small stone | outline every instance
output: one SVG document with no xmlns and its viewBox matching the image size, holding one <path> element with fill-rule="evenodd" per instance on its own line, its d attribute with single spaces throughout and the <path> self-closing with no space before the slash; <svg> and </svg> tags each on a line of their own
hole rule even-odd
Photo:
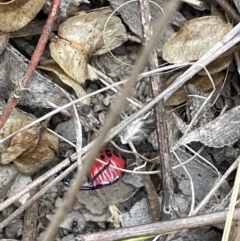
<svg viewBox="0 0 240 241">
<path fill-rule="evenodd" d="M 14 165 L 10 164 L 11 165 L 0 166 L 0 198 L 3 198 L 4 196 L 8 191 L 14 182 L 17 176 L 18 172 L 17 168 Z"/>
<path fill-rule="evenodd" d="M 97 112 L 104 110 L 104 109 L 103 105 L 99 104 L 98 104 L 94 106 L 94 110 L 92 111 Z"/>
<path fill-rule="evenodd" d="M 152 218 L 150 213 L 147 199 L 142 199 L 142 200 L 138 202 L 132 207 L 130 211 L 126 213 L 120 214 L 120 222 L 121 220 L 122 227 L 126 227 L 138 225 L 147 224 L 152 223 Z"/>
<path fill-rule="evenodd" d="M 20 237 L 22 235 L 23 227 L 23 220 L 17 220 L 17 221 L 9 225 L 5 228 L 5 233 L 8 238 L 16 238 L 16 236 Z"/>
<path fill-rule="evenodd" d="M 98 117 L 101 124 L 105 124 L 106 116 L 104 112 L 100 112 L 102 113 L 99 113 L 99 117 Z"/>
<path fill-rule="evenodd" d="M 14 195 L 19 191 L 25 187 L 26 187 L 28 183 L 32 182 L 32 180 L 30 176 L 27 176 L 19 173 L 15 181 L 11 187 L 8 191 L 7 196 L 10 197 Z M 19 198 L 18 202 L 22 205 L 27 201 L 30 196 L 30 194 L 29 192 L 23 196 Z"/>
<path fill-rule="evenodd" d="M 71 119 L 65 122 L 63 122 L 59 124 L 58 125 L 55 130 L 55 132 L 56 132 L 68 140 L 72 142 L 76 142 L 75 125 L 74 121 L 72 120 L 74 119 Z"/>
<path fill-rule="evenodd" d="M 112 96 L 108 95 L 103 99 L 103 103 L 105 106 L 109 106 L 112 101 L 110 100 L 112 100 Z"/>
<path fill-rule="evenodd" d="M 75 240 L 75 238 L 73 234 L 70 234 L 66 236 L 61 239 L 63 241 L 71 241 Z"/>
<path fill-rule="evenodd" d="M 74 232 L 80 232 L 85 228 L 86 222 L 83 216 L 83 215 L 76 211 L 72 211 L 66 216 L 64 220 L 60 225 L 60 227 L 69 231 Z M 53 219 L 55 215 L 48 215 L 46 216 L 49 220 L 53 220 Z"/>
</svg>

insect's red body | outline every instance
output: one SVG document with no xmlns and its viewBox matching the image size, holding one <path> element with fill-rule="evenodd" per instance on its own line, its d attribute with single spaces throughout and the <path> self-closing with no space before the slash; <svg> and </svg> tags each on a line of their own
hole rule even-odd
<svg viewBox="0 0 240 241">
<path fill-rule="evenodd" d="M 105 162 L 106 164 L 101 163 L 96 160 L 91 168 L 89 172 L 88 178 L 88 182 L 83 185 L 81 189 L 82 190 L 88 190 L 101 188 L 107 185 L 111 185 L 112 184 L 122 177 L 123 174 L 122 171 L 115 169 L 109 166 L 114 166 L 123 169 L 127 168 L 126 167 L 126 160 L 124 156 L 118 151 L 112 148 L 103 148 L 99 154 L 98 153 L 97 159 L 99 159 Z"/>
</svg>

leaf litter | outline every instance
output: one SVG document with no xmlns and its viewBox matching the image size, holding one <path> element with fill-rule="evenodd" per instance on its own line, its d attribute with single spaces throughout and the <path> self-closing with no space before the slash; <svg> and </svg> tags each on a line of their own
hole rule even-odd
<svg viewBox="0 0 240 241">
<path fill-rule="evenodd" d="M 140 13 L 130 11 L 136 11 L 137 7 L 133 8 L 126 6 L 118 9 L 122 20 L 116 16 L 111 17 L 104 30 L 104 26 L 110 14 L 96 13 L 81 14 L 70 18 L 60 25 L 58 33 L 50 44 L 51 57 L 57 62 L 42 62 L 40 68 L 55 72 L 58 76 L 53 77 L 36 70 L 27 87 L 20 101 L 20 107 L 28 107 L 35 115 L 39 116 L 37 108 L 46 110 L 50 108 L 49 101 L 58 107 L 66 103 L 68 99 L 58 85 L 73 96 L 81 97 L 104 86 L 104 81 L 98 82 L 99 78 L 91 64 L 116 82 L 129 76 L 132 68 L 116 61 L 107 52 L 114 49 L 114 55 L 132 65 L 140 48 L 139 43 L 127 42 L 126 25 L 131 33 L 141 37 L 141 30 L 140 19 L 136 21 L 132 18 Z M 238 106 L 232 108 L 222 115 L 210 121 L 203 117 L 210 112 L 217 116 L 219 111 L 216 106 L 207 105 L 189 133 L 179 139 L 180 133 L 177 129 L 177 123 L 182 123 L 183 129 L 187 127 L 200 105 L 196 102 L 199 95 L 204 99 L 213 88 L 208 76 L 195 75 L 192 80 L 169 98 L 166 102 L 166 109 L 169 113 L 174 112 L 178 117 L 174 118 L 169 116 L 169 125 L 172 131 L 171 140 L 174 153 L 177 153 L 178 159 L 174 158 L 174 166 L 179 164 L 179 160 L 183 161 L 193 158 L 182 168 L 174 169 L 176 184 L 176 198 L 180 214 L 185 217 L 191 212 L 197 202 L 204 198 L 218 179 L 219 171 L 209 168 L 209 163 L 205 157 L 195 157 L 177 149 L 193 142 L 200 142 L 207 147 L 220 148 L 227 146 L 234 148 L 234 144 L 239 140 L 238 119 Z M 58 237 L 76 237 L 80 232 L 101 230 L 111 220 L 111 228 L 118 225 L 118 215 L 109 212 L 109 207 L 116 207 L 121 210 L 120 218 L 122 227 L 139 223 L 143 220 L 137 218 L 137 214 L 142 213 L 146 209 L 146 219 L 151 223 L 146 196 L 140 185 L 136 187 L 132 184 L 140 182 L 130 174 L 133 179 L 130 183 L 124 183 L 124 178 L 113 185 L 98 190 L 83 192 L 79 191 L 76 195 L 77 200 L 62 226 Z M 177 12 L 175 17 L 171 22 L 175 27 L 169 27 L 165 36 L 165 40 L 158 45 L 158 55 L 169 62 L 186 62 L 199 59 L 205 52 L 231 30 L 233 26 L 214 16 L 203 17 L 187 21 L 181 13 Z M 1 144 L 1 163 L 7 165 L 11 162 L 23 173 L 30 175 L 49 165 L 48 161 L 55 161 L 57 152 L 64 154 L 69 147 L 61 141 L 58 149 L 58 138 L 48 133 L 41 124 L 37 125 L 21 133 Z M 1 96 L 7 99 L 14 88 L 19 78 L 19 72 L 24 72 L 26 59 L 12 46 L 8 45 L 0 57 L 0 66 Z M 190 44 L 190 52 L 186 55 L 192 59 L 172 60 L 166 53 L 167 44 L 176 36 L 183 33 L 193 23 L 192 34 L 199 35 L 198 44 L 201 48 L 196 51 L 196 46 Z M 149 160 L 158 155 L 150 134 L 154 132 L 154 118 L 152 114 L 145 119 L 138 119 L 144 123 L 139 129 L 147 135 L 132 139 L 137 151 Z M 116 95 L 112 90 L 97 95 L 92 99 L 88 98 L 83 104 L 89 104 L 90 108 L 94 113 L 95 117 L 103 123 Z M 40 200 L 40 208 L 49 220 L 53 217 L 53 209 L 57 207 L 67 188 L 62 183 L 58 183 L 55 188 L 50 189 Z M 2 132 L 3 137 L 36 119 L 33 115 L 16 108 L 12 114 L 21 113 L 17 118 L 10 117 L 9 122 L 4 126 L 6 133 Z M 219 59 L 217 66 L 212 69 L 208 68 L 216 88 L 222 84 L 226 69 L 232 61 L 232 56 L 228 55 L 226 60 Z M 144 77 L 131 94 L 145 105 L 151 98 L 148 77 Z M 221 196 L 221 200 L 213 198 L 201 212 L 205 213 L 215 204 L 221 202 L 230 190 L 229 186 L 225 183 L 226 189 L 221 189 L 216 195 Z M 95 139 L 90 127 L 84 126 L 83 136 L 85 145 L 89 139 Z M 170 43 L 170 52 L 183 54 L 188 47 L 184 36 L 183 46 L 175 45 L 184 51 L 176 50 Z M 124 111 L 130 117 L 138 108 L 132 103 L 128 103 Z M 128 169 L 133 169 L 136 157 L 132 154 L 126 154 L 128 161 Z M 52 121 L 54 126 L 67 120 L 67 117 L 52 116 Z M 121 139 L 118 135 L 113 140 L 123 148 L 127 150 L 127 141 L 121 144 Z M 171 73 L 161 73 L 162 77 L 167 83 L 171 78 Z M 216 234 L 207 231 L 209 235 L 204 240 L 215 240 Z M 208 24 L 219 35 L 206 33 Z M 178 110 L 173 110 L 173 106 L 177 106 L 187 101 L 187 107 L 182 107 Z M 14 172 L 12 177 L 8 184 L 4 184 L 8 189 L 15 178 Z M 111 1 L 111 5 L 116 9 L 120 2 Z M 97 223 L 93 226 L 86 225 L 85 221 Z M 188 238 L 198 234 L 188 231 Z M 152 161 L 147 164 L 147 171 L 152 167 Z M 102 39 L 105 33 L 107 47 Z M 176 26 L 181 28 L 175 35 Z M 165 2 L 156 2 L 162 7 Z M 230 72 L 227 81 L 234 75 Z M 7 38 L 5 37 L 3 46 L 6 46 Z M 160 9 L 152 10 L 155 15 Z M 153 167 L 158 170 L 156 161 Z M 111 99 L 106 105 L 106 98 Z M 96 80 L 90 83 L 87 79 Z M 188 121 L 183 124 L 187 115 Z M 8 239 L 11 235 L 8 228 Z M 229 97 L 235 95 L 234 90 Z M 129 198 L 130 206 L 126 205 Z M 210 41 L 204 38 L 210 36 Z M 208 156 L 206 152 L 200 155 Z M 203 40 L 200 33 L 205 35 Z M 129 219 L 123 220 L 124 215 Z M 191 84 L 194 88 L 190 92 Z M 49 179 L 44 185 L 48 185 Z M 15 125 L 14 119 L 18 120 Z M 199 45 L 205 43 L 205 46 Z M 144 202 L 143 206 L 139 205 Z"/>
</svg>

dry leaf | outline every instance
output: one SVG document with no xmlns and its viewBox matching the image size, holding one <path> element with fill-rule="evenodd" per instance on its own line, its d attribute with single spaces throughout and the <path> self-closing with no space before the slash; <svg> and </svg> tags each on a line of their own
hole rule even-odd
<svg viewBox="0 0 240 241">
<path fill-rule="evenodd" d="M 33 174 L 37 172 L 42 168 L 47 165 L 58 160 L 56 153 L 58 149 L 58 137 L 57 137 L 51 133 L 46 130 L 43 130 L 40 135 L 39 141 L 34 150 L 27 151 L 15 159 L 14 163 L 20 172 L 27 175 Z"/>
<path fill-rule="evenodd" d="M 81 84 L 84 83 L 86 79 L 90 79 L 93 80 L 95 76 L 89 76 L 87 64 L 86 60 L 87 62 L 88 53 L 82 49 L 78 48 L 77 48 L 69 42 L 65 40 L 57 38 L 55 41 L 50 44 L 50 46 L 51 54 L 53 58 L 59 65 L 64 71 L 67 74 L 76 81 L 76 82 Z"/>
<path fill-rule="evenodd" d="M 13 0 L 15 1 L 5 2 L 0 2 L 0 31 L 5 32 L 10 32 L 15 31 L 23 27 L 29 23 L 37 14 L 41 9 L 43 6 L 45 2 L 45 0 Z"/>
<path fill-rule="evenodd" d="M 65 89 L 70 86 L 75 91 L 78 98 L 80 98 L 86 95 L 86 93 L 83 88 L 66 74 L 54 60 L 47 60 L 43 62 L 42 62 L 40 67 L 39 68 L 50 71 L 53 73 L 54 73 L 52 77 L 55 83 L 56 83 L 60 86 Z M 89 98 L 82 100 L 83 105 L 84 104 L 89 104 L 90 102 Z"/>
<path fill-rule="evenodd" d="M 212 74 L 219 72 L 224 69 L 228 67 L 231 63 L 233 58 L 233 53 L 240 51 L 240 45 L 237 45 L 228 50 L 224 53 L 218 57 L 219 58 L 215 60 L 205 67 L 207 68 L 209 73 Z M 197 73 L 201 75 L 206 75 L 206 72 L 203 68 L 202 70 Z"/>
<path fill-rule="evenodd" d="M 197 60 L 203 56 L 206 52 L 218 42 L 232 29 L 232 24 L 223 22 L 219 17 L 215 16 L 207 16 L 205 17 L 197 18 L 186 22 L 180 27 L 179 31 L 171 36 L 164 45 L 162 52 L 163 59 L 171 63 L 183 63 Z"/>
<path fill-rule="evenodd" d="M 189 84 L 193 85 L 203 91 L 206 91 L 212 89 L 212 84 L 208 76 L 205 76 L 195 75 L 193 78 L 186 82 L 188 83 L 185 84 Z M 165 105 L 167 106 L 178 105 L 186 101 L 187 99 L 187 93 L 183 85 L 181 88 L 180 88 L 175 92 L 166 100 Z M 224 77 L 224 73 L 222 72 L 212 75 L 212 78 L 215 85 L 217 85 L 223 81 Z M 166 89 L 175 79 L 171 78 L 164 84 L 164 89 Z"/>
<path fill-rule="evenodd" d="M 1 160 L 0 162 L 3 164 L 7 164 L 11 162 L 25 151 L 30 148 L 35 148 L 35 146 L 38 142 L 40 130 L 40 124 L 37 124 L 31 128 L 19 133 L 10 139 L 1 144 L 0 145 L 1 156 Z M 10 116 L 4 126 L 1 130 L 1 139 L 4 138 L 22 127 L 30 123 L 35 120 L 36 120 L 36 117 L 30 114 L 26 113 L 21 110 L 17 108 L 14 108 Z"/>
<path fill-rule="evenodd" d="M 54 40 L 50 45 L 51 54 L 53 58 L 66 73 L 78 83 L 84 83 L 86 79 L 94 79 L 98 77 L 92 74 L 87 64 L 88 57 L 91 55 L 102 54 L 108 51 L 103 40 L 104 26 L 110 15 L 97 12 L 93 12 L 88 14 L 83 14 L 70 18 L 60 25 L 58 33 L 60 37 Z M 127 40 L 126 30 L 120 19 L 113 15 L 109 20 L 105 30 L 105 37 L 107 46 L 110 50 L 117 47 Z"/>
<path fill-rule="evenodd" d="M 108 50 L 105 45 L 103 38 L 103 31 L 105 36 L 106 44 L 110 50 L 120 46 L 123 42 L 127 41 L 127 37 L 126 30 L 119 17 L 115 16 L 109 17 L 111 15 L 98 12 L 93 12 L 88 14 L 82 13 L 67 20 L 59 26 L 58 35 L 63 38 L 69 41 L 77 44 L 81 47 L 83 46 L 84 50 L 92 55 L 100 55 L 106 53 Z M 104 28 L 105 22 L 109 19 L 107 25 L 105 30 Z"/>
<path fill-rule="evenodd" d="M 7 164 L 13 161 L 17 168 L 24 174 L 31 174 L 35 173 L 48 164 L 57 159 L 55 153 L 58 149 L 58 138 L 52 134 L 47 132 L 46 130 L 42 130 L 41 124 L 37 124 L 30 128 L 19 133 L 13 137 L 6 141 L 0 144 L 1 159 L 0 160 L 1 164 Z M 19 129 L 37 119 L 36 117 L 21 110 L 17 108 L 14 108 L 10 116 L 4 126 L 1 130 L 1 139 L 5 137 Z"/>
</svg>

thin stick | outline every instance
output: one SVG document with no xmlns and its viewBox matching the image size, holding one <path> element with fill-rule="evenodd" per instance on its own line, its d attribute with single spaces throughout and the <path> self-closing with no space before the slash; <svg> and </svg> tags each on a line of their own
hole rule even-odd
<svg viewBox="0 0 240 241">
<path fill-rule="evenodd" d="M 73 109 L 74 115 L 73 114 L 75 126 L 76 138 L 76 151 L 77 161 L 78 169 L 79 171 L 82 167 L 82 127 L 79 116 L 77 109 L 75 105 L 73 105 Z"/>
<path fill-rule="evenodd" d="M 0 130 L 8 119 L 8 118 L 12 112 L 13 108 L 17 105 L 21 96 L 22 92 L 28 81 L 35 69 L 44 50 L 47 42 L 52 31 L 54 23 L 57 17 L 61 1 L 62 0 L 54 0 L 52 3 L 46 23 L 35 50 L 33 54 L 29 64 L 23 76 L 19 81 L 19 85 L 14 91 L 9 98 L 5 108 L 0 116 Z"/>
<path fill-rule="evenodd" d="M 160 222 L 143 225 L 136 226 L 125 228 L 117 229 L 109 231 L 95 233 L 83 235 L 76 237 L 80 240 L 85 241 L 100 241 L 105 240 L 103 241 L 125 240 L 125 239 L 141 237 L 145 240 L 147 235 L 151 236 L 160 234 L 164 235 L 165 234 L 187 229 L 216 224 L 221 223 L 225 221 L 227 216 L 227 211 L 220 211 L 222 212 L 217 212 L 196 216 Z M 233 216 L 234 220 L 240 220 L 240 209 L 236 209 Z"/>
<path fill-rule="evenodd" d="M 232 19 L 238 23 L 240 22 L 240 17 L 235 10 L 231 5 L 230 3 L 229 3 L 225 0 L 216 0 L 219 5 L 232 17 Z"/>
</svg>

